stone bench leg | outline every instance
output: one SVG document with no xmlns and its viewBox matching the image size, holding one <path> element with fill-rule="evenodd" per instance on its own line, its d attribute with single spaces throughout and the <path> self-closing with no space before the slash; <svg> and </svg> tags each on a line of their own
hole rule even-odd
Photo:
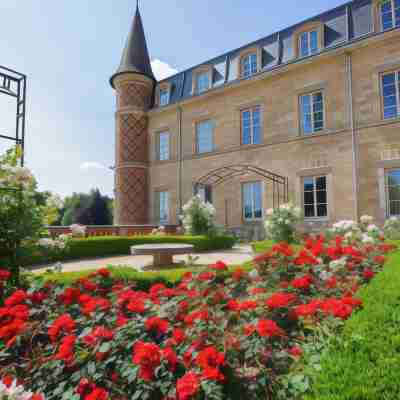
<svg viewBox="0 0 400 400">
<path fill-rule="evenodd" d="M 166 254 L 158 254 L 154 255 L 154 267 L 161 267 L 172 266 L 173 264 L 173 255 L 168 253 L 164 253 Z"/>
</svg>

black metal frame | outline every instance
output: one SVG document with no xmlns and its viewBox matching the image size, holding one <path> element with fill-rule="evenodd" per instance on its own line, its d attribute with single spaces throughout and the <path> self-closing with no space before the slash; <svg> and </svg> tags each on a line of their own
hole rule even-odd
<svg viewBox="0 0 400 400">
<path fill-rule="evenodd" d="M 218 168 L 211 171 L 199 179 L 196 183 L 198 185 L 206 185 L 217 186 L 225 182 L 238 176 L 242 176 L 251 173 L 258 175 L 273 183 L 273 208 L 279 207 L 282 199 L 283 203 L 288 202 L 289 198 L 288 185 L 288 178 L 259 167 L 245 164 L 238 164 L 236 165 L 230 165 Z"/>
<path fill-rule="evenodd" d="M 0 93 L 15 98 L 16 100 L 16 110 L 15 129 L 14 136 L 6 133 L 0 132 L 0 139 L 11 141 L 22 149 L 21 156 L 19 160 L 20 166 L 24 166 L 25 137 L 26 107 L 26 87 L 27 77 L 23 74 L 6 67 L 0 65 Z M 14 189 L 6 188 L 0 186 L 0 190 L 20 190 L 17 188 Z"/>
</svg>

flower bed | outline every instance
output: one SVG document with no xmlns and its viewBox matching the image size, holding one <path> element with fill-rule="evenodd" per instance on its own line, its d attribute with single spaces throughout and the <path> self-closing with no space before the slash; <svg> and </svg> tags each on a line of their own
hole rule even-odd
<svg viewBox="0 0 400 400">
<path fill-rule="evenodd" d="M 46 399 L 100 400 L 111 399 L 189 400 L 193 399 L 290 399 L 298 379 L 296 373 L 302 367 L 302 355 L 309 339 L 321 324 L 338 326 L 363 304 L 355 295 L 360 286 L 369 282 L 385 263 L 384 254 L 392 248 L 378 241 L 372 244 L 359 241 L 349 243 L 339 236 L 330 241 L 322 237 L 307 240 L 299 251 L 283 243 L 273 246 L 269 252 L 258 256 L 254 261 L 255 269 L 249 273 L 238 269 L 226 278 L 226 265 L 218 263 L 197 274 L 187 273 L 179 284 L 172 288 L 159 284 L 154 285 L 147 291 L 140 291 L 134 286 L 113 279 L 107 269 L 100 270 L 68 287 L 43 282 L 37 283 L 26 291 L 20 289 L 8 294 L 0 311 L 0 376 L 16 376 L 26 388 L 46 395 Z"/>
</svg>

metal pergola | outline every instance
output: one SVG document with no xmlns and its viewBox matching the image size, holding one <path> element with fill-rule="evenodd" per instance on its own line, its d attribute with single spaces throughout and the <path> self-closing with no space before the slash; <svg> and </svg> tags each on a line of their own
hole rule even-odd
<svg viewBox="0 0 400 400">
<path fill-rule="evenodd" d="M 20 147 L 21 151 L 21 156 L 19 159 L 20 166 L 24 166 L 25 134 L 26 112 L 26 85 L 27 79 L 25 75 L 9 68 L 0 65 L 0 94 L 15 98 L 16 102 L 15 125 L 15 131 L 10 133 L 6 132 L 0 132 L 0 139 L 10 142 L 16 147 Z M 0 186 L 0 190 L 11 190 L 5 188 Z"/>
<path fill-rule="evenodd" d="M 236 165 L 230 165 L 218 168 L 211 171 L 199 179 L 195 184 L 205 186 L 209 185 L 214 187 L 222 184 L 229 180 L 239 176 L 242 176 L 250 173 L 258 175 L 273 183 L 273 207 L 278 207 L 289 200 L 288 183 L 288 178 L 277 174 L 257 166 L 242 164 L 238 164 Z"/>
</svg>

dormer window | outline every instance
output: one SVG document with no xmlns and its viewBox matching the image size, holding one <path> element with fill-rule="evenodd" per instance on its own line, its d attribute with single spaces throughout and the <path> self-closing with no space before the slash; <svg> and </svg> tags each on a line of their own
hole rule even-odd
<svg viewBox="0 0 400 400">
<path fill-rule="evenodd" d="M 203 72 L 201 72 L 196 75 L 196 93 L 199 94 L 200 94 L 210 89 L 210 79 L 208 70 Z"/>
<path fill-rule="evenodd" d="M 384 31 L 397 27 L 400 27 L 400 0 L 383 0 L 380 5 L 380 13 L 381 17 L 382 29 Z"/>
<path fill-rule="evenodd" d="M 165 106 L 169 104 L 170 100 L 170 92 L 169 88 L 164 88 L 159 90 L 159 105 L 161 106 Z"/>
<path fill-rule="evenodd" d="M 241 62 L 241 66 L 242 76 L 243 78 L 247 78 L 257 73 L 258 67 L 258 57 L 256 52 L 252 52 L 242 57 Z"/>
<path fill-rule="evenodd" d="M 318 31 L 316 30 L 311 30 L 313 31 L 304 32 L 299 35 L 299 56 L 302 57 L 306 57 L 317 53 L 319 49 L 318 46 Z"/>
</svg>

